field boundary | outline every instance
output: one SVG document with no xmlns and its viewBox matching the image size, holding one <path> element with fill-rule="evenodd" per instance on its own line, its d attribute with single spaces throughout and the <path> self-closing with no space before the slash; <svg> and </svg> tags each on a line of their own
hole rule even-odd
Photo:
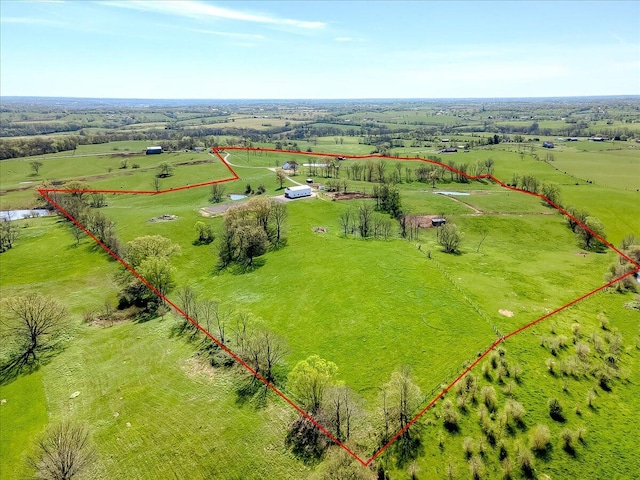
<svg viewBox="0 0 640 480">
<path fill-rule="evenodd" d="M 70 214 L 49 195 L 53 193 L 99 193 L 145 195 L 158 195 L 239 180 L 240 178 L 227 161 L 219 153 L 230 150 L 257 151 L 281 154 L 291 154 L 335 158 L 340 154 L 315 152 L 301 152 L 251 147 L 213 147 L 210 152 L 217 156 L 232 175 L 227 178 L 156 191 L 144 190 L 112 190 L 45 188 L 38 189 L 39 194 L 75 225 L 176 312 L 192 324 L 207 337 L 214 342 L 232 358 L 295 410 L 308 420 L 325 435 L 365 467 L 369 466 L 440 400 L 453 387 L 491 352 L 506 340 L 527 330 L 535 325 L 630 276 L 640 272 L 640 265 L 628 256 L 557 204 L 541 194 L 524 190 L 507 184 L 490 174 L 485 174 L 473 176 L 438 161 L 413 157 L 393 157 L 377 155 L 339 155 L 345 159 L 356 160 L 374 158 L 396 161 L 414 161 L 435 164 L 470 180 L 488 179 L 506 189 L 537 197 L 551 206 L 591 234 L 610 249 L 636 267 L 632 270 L 524 325 L 511 332 L 501 336 L 480 355 L 409 421 L 405 427 L 397 432 L 389 441 L 379 448 L 368 458 L 362 458 L 338 439 L 322 425 L 287 396 L 276 386 L 268 381 L 228 347 L 187 314 L 175 303 L 169 299 L 86 227 Z"/>
</svg>

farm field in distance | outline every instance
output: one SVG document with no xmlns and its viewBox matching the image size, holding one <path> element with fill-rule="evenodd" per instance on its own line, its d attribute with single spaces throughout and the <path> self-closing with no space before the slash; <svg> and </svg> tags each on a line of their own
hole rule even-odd
<svg viewBox="0 0 640 480">
<path fill-rule="evenodd" d="M 250 102 L 157 107 L 151 112 L 122 103 L 103 119 L 99 110 L 81 106 L 54 113 L 15 101 L 0 114 L 4 137 L 0 139 L 0 210 L 50 208 L 51 215 L 4 222 L 1 262 L 3 367 L 20 348 L 6 300 L 34 293 L 54 297 L 69 313 L 52 347 L 23 369 L 3 368 L 0 383 L 0 479 L 32 475 L 29 459 L 46 430 L 69 420 L 87 429 L 95 453 L 84 477 L 161 478 L 169 472 L 177 478 L 335 478 L 336 472 L 356 478 L 465 478 L 478 457 L 487 478 L 499 478 L 510 468 L 513 478 L 605 477 L 630 479 L 640 474 L 635 460 L 640 452 L 629 419 L 640 416 L 639 394 L 640 309 L 636 266 L 574 225 L 541 198 L 519 190 L 548 195 L 626 255 L 640 262 L 640 158 L 638 98 L 510 101 L 410 101 L 278 104 Z M 139 283 L 82 231 L 38 196 L 37 188 L 54 189 L 49 195 L 157 288 L 296 405 L 299 412 Z M 134 255 L 137 238 L 161 235 L 174 252 L 149 254 L 140 263 Z M 629 277 L 503 341 L 503 337 L 598 288 L 625 272 Z M 447 254 L 436 217 L 457 228 L 460 244 Z M 282 200 L 286 186 L 311 185 L 314 198 Z M 276 205 L 282 205 L 282 238 L 276 239 Z M 486 178 L 467 178 L 488 173 L 513 188 L 505 188 Z M 160 156 L 143 153 L 152 144 L 164 148 Z M 333 438 L 318 430 L 301 412 L 316 420 Z M 208 182 L 212 184 L 173 192 L 162 191 Z M 46 121 L 48 132 L 30 135 Z"/>
</svg>

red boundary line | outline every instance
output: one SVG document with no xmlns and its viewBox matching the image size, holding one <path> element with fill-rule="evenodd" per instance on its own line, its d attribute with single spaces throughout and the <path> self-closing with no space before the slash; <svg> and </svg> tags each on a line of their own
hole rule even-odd
<svg viewBox="0 0 640 480">
<path fill-rule="evenodd" d="M 227 147 L 224 148 L 212 148 L 211 153 L 215 154 L 232 174 L 229 178 L 172 188 L 158 191 L 138 190 L 104 190 L 88 189 L 84 190 L 62 189 L 38 189 L 39 193 L 52 205 L 72 222 L 167 304 L 209 338 L 241 365 L 316 427 L 336 444 L 342 448 L 361 464 L 367 467 L 397 440 L 444 396 L 454 386 L 484 358 L 501 343 L 558 313 L 630 276 L 640 272 L 640 265 L 628 256 L 561 207 L 542 194 L 531 192 L 508 185 L 490 174 L 471 176 L 455 168 L 437 161 L 412 157 L 392 157 L 376 155 L 340 155 L 342 158 L 354 160 L 372 158 L 378 158 L 399 161 L 418 161 L 437 165 L 471 180 L 489 179 L 504 188 L 540 198 L 590 233 L 609 248 L 637 268 L 620 276 L 529 323 L 499 338 L 435 397 L 383 446 L 373 453 L 369 459 L 364 460 L 338 439 L 274 385 L 269 382 L 229 348 L 188 315 L 178 306 L 158 290 L 131 266 L 99 239 L 52 198 L 48 193 L 93 193 L 157 195 L 233 181 L 241 179 L 220 154 L 221 151 L 231 150 L 260 151 L 283 154 L 292 154 L 335 158 L 338 154 L 315 152 L 298 152 L 265 148 Z"/>
</svg>

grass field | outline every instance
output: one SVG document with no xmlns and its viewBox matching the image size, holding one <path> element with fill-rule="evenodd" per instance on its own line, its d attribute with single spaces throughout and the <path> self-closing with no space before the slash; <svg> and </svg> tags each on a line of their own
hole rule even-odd
<svg viewBox="0 0 640 480">
<path fill-rule="evenodd" d="M 416 182 L 400 184 L 403 201 L 414 214 L 445 214 L 466 233 L 460 256 L 441 253 L 433 230 L 423 231 L 414 243 L 397 238 L 388 241 L 342 238 L 338 217 L 351 202 L 333 202 L 324 197 L 290 202 L 286 248 L 267 253 L 250 273 L 216 272 L 216 246 L 193 246 L 195 221 L 205 221 L 219 231 L 222 218 L 203 219 L 198 209 L 209 204 L 209 187 L 153 196 L 109 195 L 103 213 L 116 221 L 118 233 L 124 242 L 145 234 L 162 234 L 180 245 L 182 252 L 175 260 L 177 287 L 192 286 L 205 298 L 220 301 L 224 308 L 249 312 L 270 330 L 288 339 L 287 368 L 314 353 L 338 364 L 339 377 L 364 398 L 367 412 L 375 412 L 380 388 L 399 365 L 408 365 L 428 401 L 471 360 L 497 339 L 494 326 L 504 335 L 602 284 L 613 254 L 582 253 L 562 217 L 533 197 L 506 191 L 490 183 L 442 184 L 435 189 L 461 191 L 471 195 L 451 198 L 435 194 L 431 185 Z M 284 437 L 295 412 L 275 396 L 263 407 L 239 402 L 237 384 L 247 377 L 234 372 L 206 368 L 193 355 L 196 346 L 171 336 L 172 316 L 105 328 L 80 324 L 81 312 L 101 309 L 106 299 L 115 303 L 117 289 L 112 277 L 120 267 L 84 239 L 77 248 L 65 223 L 55 217 L 21 221 L 18 245 L 2 255 L 1 284 L 4 296 L 32 291 L 51 292 L 65 299 L 74 321 L 62 352 L 38 372 L 0 387 L 2 431 L 0 445 L 3 462 L 0 478 L 13 478 L 13 472 L 28 473 L 24 460 L 34 437 L 48 424 L 69 417 L 89 425 L 100 454 L 88 477 L 160 478 L 169 474 L 177 478 L 312 478 L 324 468 L 299 462 L 284 446 Z M 585 338 L 598 329 L 598 316 L 605 314 L 626 339 L 620 367 L 630 375 L 616 381 L 612 392 L 599 392 L 595 409 L 585 406 L 586 392 L 594 382 L 592 378 L 551 378 L 544 363 L 549 353 L 540 346 L 540 335 L 548 335 L 549 321 L 506 342 L 507 358 L 525 367 L 515 395 L 526 407 L 525 428 L 504 438 L 511 456 L 537 423 L 550 423 L 555 444 L 546 457 L 536 458 L 537 475 L 588 477 L 591 472 L 627 479 L 639 473 L 633 460 L 638 453 L 627 418 L 638 416 L 637 387 L 629 378 L 637 369 L 638 313 L 620 307 L 630 296 L 599 294 L 553 319 L 559 333 L 570 336 L 572 323 L 580 321 Z M 562 199 L 599 217 L 613 241 L 639 228 L 633 192 L 624 190 L 624 181 L 585 183 L 528 156 L 496 148 L 453 157 L 458 161 L 495 160 L 496 176 L 507 181 L 515 173 L 527 173 L 562 184 Z M 450 461 L 462 477 L 468 470 L 461 446 L 465 436 L 482 437 L 475 412 L 462 413 L 459 433 L 444 431 L 438 407 L 423 418 L 423 451 L 416 464 L 423 478 L 443 477 Z M 120 163 L 115 157 L 48 158 L 42 170 L 54 172 L 55 180 L 86 179 L 92 188 L 150 189 L 157 158 L 140 157 L 141 169 L 107 172 L 105 161 Z M 272 168 L 296 156 L 281 154 L 234 152 L 228 158 L 241 179 L 225 185 L 227 193 L 243 193 L 246 185 L 264 185 L 268 196 L 280 194 Z M 161 155 L 177 167 L 173 176 L 163 180 L 162 188 L 228 177 L 228 169 L 208 153 Z M 30 174 L 27 159 L 2 161 L 2 205 L 16 206 L 33 191 L 16 189 Z M 558 447 L 561 428 L 577 428 L 587 423 L 589 434 L 574 458 Z M 369 153 L 371 147 L 347 137 L 341 146 L 331 138 L 319 139 L 313 150 L 349 154 Z M 580 403 L 583 414 L 568 413 L 565 425 L 555 425 L 548 417 L 546 402 L 550 396 L 559 396 L 570 413 Z M 632 176 L 636 157 L 619 154 L 621 169 Z M 498 456 L 491 449 L 484 459 L 489 471 L 499 472 Z M 501 406 L 507 399 L 498 380 L 480 380 L 496 388 Z M 409 478 L 405 469 L 386 463 L 394 478 Z M 163 214 L 178 215 L 175 221 L 153 223 L 148 220 Z M 558 152 L 555 165 L 583 154 Z M 371 183 L 350 182 L 352 189 L 372 189 Z M 27 409 L 15 408 L 27 394 L 31 399 Z M 609 468 L 603 459 L 617 458 L 618 464 Z M 500 309 L 512 311 L 512 318 L 499 313 Z M 304 166 L 296 180 L 307 178 Z M 613 433 L 610 423 L 622 426 Z M 327 233 L 313 231 L 320 225 Z"/>
</svg>

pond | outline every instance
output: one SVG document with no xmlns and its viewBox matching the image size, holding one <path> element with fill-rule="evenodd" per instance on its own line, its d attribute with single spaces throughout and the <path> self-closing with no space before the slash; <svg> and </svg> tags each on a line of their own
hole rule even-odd
<svg viewBox="0 0 640 480">
<path fill-rule="evenodd" d="M 468 196 L 471 194 L 463 192 L 442 191 L 437 191 L 439 192 L 434 192 L 437 194 L 453 196 Z"/>
<path fill-rule="evenodd" d="M 229 195 L 232 201 L 233 199 L 234 201 L 243 199 L 248 197 L 246 195 L 236 194 L 231 194 Z"/>
<path fill-rule="evenodd" d="M 49 215 L 51 212 L 45 209 L 35 209 L 31 210 L 14 210 L 0 211 L 0 220 L 17 220 L 27 218 L 31 218 Z"/>
</svg>

